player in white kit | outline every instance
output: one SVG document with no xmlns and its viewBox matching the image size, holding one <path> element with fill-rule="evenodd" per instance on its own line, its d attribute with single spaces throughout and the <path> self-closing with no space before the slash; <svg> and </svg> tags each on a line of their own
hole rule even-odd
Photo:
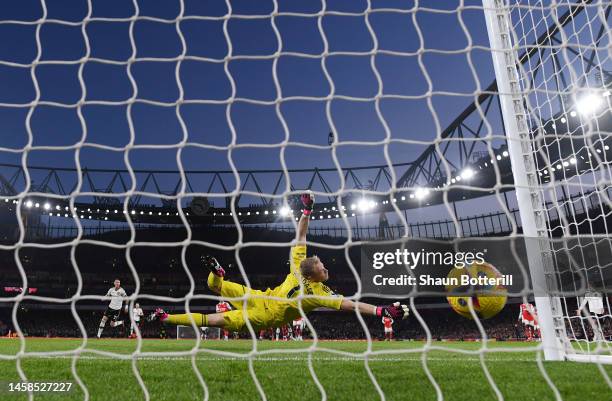
<svg viewBox="0 0 612 401">
<path fill-rule="evenodd" d="M 142 309 L 139 304 L 140 303 L 136 303 L 134 306 L 132 314 L 133 321 L 131 325 L 130 332 L 130 338 L 132 338 L 136 337 L 135 329 L 137 325 L 139 328 L 140 326 L 141 317 L 145 315 Z"/>
<path fill-rule="evenodd" d="M 100 322 L 97 334 L 97 337 L 100 338 L 106 324 L 107 320 L 111 320 L 110 327 L 115 327 L 123 324 L 123 320 L 118 320 L 120 315 L 124 300 L 127 296 L 126 292 L 121 286 L 120 280 L 116 279 L 114 282 L 114 286 L 108 290 L 105 296 L 112 298 Z"/>
<path fill-rule="evenodd" d="M 605 309 L 602 294 L 589 288 L 585 293 L 583 298 L 581 300 L 577 313 L 579 316 L 583 316 L 587 321 L 586 323 L 590 326 L 593 332 L 593 341 L 605 341 L 605 336 L 601 327 L 600 316 L 605 314 Z"/>
</svg>

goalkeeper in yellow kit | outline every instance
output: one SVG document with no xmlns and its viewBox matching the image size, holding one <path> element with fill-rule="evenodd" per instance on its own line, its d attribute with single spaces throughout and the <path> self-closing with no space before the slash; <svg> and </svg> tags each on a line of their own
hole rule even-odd
<svg viewBox="0 0 612 401">
<path fill-rule="evenodd" d="M 395 319 L 404 319 L 408 317 L 409 312 L 407 307 L 397 302 L 391 305 L 379 306 L 348 300 L 330 290 L 324 283 L 329 277 L 329 273 L 320 259 L 316 256 L 306 257 L 306 235 L 310 218 L 314 205 L 314 196 L 308 193 L 300 196 L 304 209 L 298 224 L 296 239 L 297 244 L 291 248 L 290 272 L 279 286 L 265 291 L 252 289 L 243 285 L 224 280 L 225 272 L 215 258 L 208 256 L 202 258 L 204 265 L 211 270 L 207 281 L 210 289 L 225 299 L 247 297 L 246 303 L 242 300 L 229 300 L 236 309 L 227 312 L 208 314 L 193 313 L 189 314 L 169 314 L 159 308 L 150 316 L 149 320 L 159 320 L 166 324 L 183 325 L 191 325 L 193 321 L 196 326 L 203 327 L 207 326 L 218 327 L 232 331 L 247 331 L 247 318 L 254 330 L 283 326 L 300 317 L 300 303 L 303 312 L 307 313 L 319 307 L 345 311 L 358 311 L 362 314 Z M 296 298 L 302 294 L 301 303 Z"/>
</svg>

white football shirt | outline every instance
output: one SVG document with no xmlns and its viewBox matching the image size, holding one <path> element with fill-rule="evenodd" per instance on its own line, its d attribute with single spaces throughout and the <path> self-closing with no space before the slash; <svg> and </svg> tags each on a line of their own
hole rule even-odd
<svg viewBox="0 0 612 401">
<path fill-rule="evenodd" d="M 124 289 L 120 287 L 119 289 L 116 289 L 113 287 L 108 290 L 106 296 L 111 296 L 111 300 L 109 304 L 109 308 L 115 310 L 121 309 L 123 303 L 123 299 L 128 296 L 127 295 Z"/>
<path fill-rule="evenodd" d="M 135 322 L 139 322 L 140 321 L 140 317 L 144 315 L 142 308 L 134 308 L 133 311 L 133 319 Z"/>
<path fill-rule="evenodd" d="M 587 292 L 585 295 L 585 300 L 587 301 L 590 312 L 596 314 L 604 314 L 604 307 L 603 300 L 601 294 L 594 292 Z"/>
</svg>

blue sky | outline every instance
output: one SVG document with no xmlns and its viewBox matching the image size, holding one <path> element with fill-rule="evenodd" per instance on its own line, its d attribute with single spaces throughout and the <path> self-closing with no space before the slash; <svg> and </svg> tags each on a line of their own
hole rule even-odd
<svg viewBox="0 0 612 401">
<path fill-rule="evenodd" d="M 464 93 L 462 97 L 434 96 L 433 103 L 443 128 L 469 103 L 476 86 L 467 62 L 468 51 L 457 54 L 425 54 L 423 63 L 434 84 L 432 90 Z M 378 141 L 384 139 L 384 129 L 375 112 L 374 103 L 336 100 L 330 106 L 339 141 Z M 284 139 L 284 132 L 274 107 L 235 102 L 230 113 L 238 143 L 278 143 Z M 436 136 L 433 120 L 424 98 L 413 100 L 382 100 L 381 109 L 394 137 L 430 141 Z M 75 108 L 40 106 L 33 111 L 31 124 L 35 145 L 68 146 L 80 140 L 82 132 Z M 331 92 L 318 59 L 284 56 L 278 60 L 277 70 L 283 96 L 326 96 Z M 379 88 L 368 56 L 330 56 L 326 62 L 337 94 L 365 98 L 374 96 Z M 222 100 L 231 96 L 230 86 L 223 64 L 189 60 L 181 64 L 180 77 L 186 100 Z M 288 124 L 290 140 L 320 145 L 326 145 L 330 125 L 325 113 L 325 101 L 295 101 L 282 102 L 281 111 Z M 132 108 L 136 144 L 172 144 L 181 141 L 182 134 L 174 108 L 138 104 Z M 378 55 L 375 64 L 382 78 L 384 94 L 425 96 L 427 85 L 416 56 L 398 56 Z M 180 107 L 191 142 L 226 146 L 232 140 L 225 114 L 226 105 L 190 104 Z M 111 106 L 86 105 L 81 108 L 87 125 L 87 142 L 122 147 L 130 140 L 125 105 Z M 130 98 L 133 92 L 125 65 L 89 62 L 84 65 L 83 76 L 88 100 L 122 101 Z M 138 61 L 131 68 L 140 99 L 165 102 L 175 102 L 180 92 L 174 75 L 176 61 L 156 62 Z M 236 83 L 236 97 L 267 101 L 274 100 L 277 95 L 272 76 L 272 60 L 241 60 L 229 62 L 229 70 Z M 234 56 L 273 54 L 278 46 L 270 18 L 250 20 L 233 19 L 227 24 Z M 181 43 L 174 24 L 138 20 L 133 27 L 137 58 L 177 57 L 181 52 Z M 86 28 L 92 57 L 121 62 L 130 58 L 129 22 L 91 21 Z M 40 65 L 35 71 L 43 102 L 76 103 L 82 95 L 78 79 L 78 64 Z M 467 46 L 467 39 L 459 24 L 458 14 L 418 12 L 416 18 L 427 49 L 460 50 Z M 419 44 L 411 14 L 373 13 L 369 18 L 381 49 L 408 52 L 417 51 Z M 374 46 L 363 16 L 332 16 L 323 17 L 323 26 L 331 51 L 363 52 Z M 85 55 L 85 41 L 80 27 L 46 22 L 40 29 L 42 60 L 78 60 Z M 228 50 L 220 21 L 186 19 L 180 24 L 188 56 L 223 58 Z M 275 19 L 283 42 L 283 51 L 317 55 L 323 50 L 323 45 L 316 18 L 283 16 Z M 30 64 L 36 56 L 36 25 L 0 24 L 0 34 L 14 39 L 0 44 L 0 60 Z M 35 95 L 30 69 L 1 66 L 2 103 L 28 103 Z M 28 109 L 0 108 L 5 146 L 22 147 L 27 140 L 25 118 Z M 87 12 L 87 2 L 46 1 L 47 19 L 81 22 Z M 139 168 L 177 168 L 172 151 L 142 151 L 134 151 L 132 163 Z M 135 14 L 134 6 L 128 1 L 92 1 L 92 18 L 125 18 Z M 292 167 L 332 166 L 329 152 L 290 148 L 288 160 Z M 384 163 L 381 146 L 366 150 L 356 147 L 343 148 L 339 153 L 343 163 L 358 165 Z M 264 158 L 258 149 L 237 151 L 236 160 L 241 168 L 267 167 L 280 168 L 277 148 Z M 226 168 L 223 152 L 192 150 L 186 158 L 186 168 Z M 138 15 L 172 19 L 177 16 L 179 1 L 140 1 Z M 22 1 L 2 10 L 2 19 L 37 20 L 42 14 L 40 1 Z M 120 167 L 122 155 L 90 149 L 82 153 L 82 164 L 91 167 Z M 486 31 L 480 11 L 464 10 L 461 15 L 475 44 L 487 45 Z M 185 1 L 185 15 L 221 16 L 227 11 L 224 1 L 205 2 Z M 493 78 L 489 54 L 475 50 L 470 53 L 482 83 L 485 87 Z M 274 2 L 232 1 L 233 13 L 268 14 Z M 73 164 L 66 155 L 57 156 L 43 150 L 31 153 L 31 164 Z M 279 11 L 313 13 L 322 7 L 319 2 L 279 2 Z M 367 4 L 359 1 L 329 1 L 327 11 L 361 12 Z M 423 148 L 407 149 L 399 145 L 391 150 L 394 163 L 405 161 L 420 152 Z M 410 1 L 376 2 L 377 7 L 410 8 Z M 439 2 L 420 2 L 421 7 L 440 6 Z"/>
<path fill-rule="evenodd" d="M 489 47 L 480 0 L 464 1 L 461 10 L 457 1 L 419 1 L 416 12 L 412 1 L 375 1 L 367 18 L 362 14 L 369 4 L 365 1 L 231 1 L 233 19 L 229 19 L 225 36 L 222 17 L 228 12 L 226 1 L 91 1 L 91 20 L 82 24 L 89 11 L 87 1 L 26 1 L 14 2 L 0 10 L 0 20 L 26 21 L 22 24 L 0 23 L 0 36 L 11 39 L 0 42 L 0 130 L 3 148 L 20 149 L 27 143 L 27 126 L 31 127 L 34 146 L 55 146 L 55 150 L 34 149 L 28 153 L 28 165 L 75 167 L 74 147 L 86 132 L 85 144 L 79 155 L 81 167 L 119 169 L 127 168 L 122 148 L 130 141 L 130 120 L 135 144 L 166 147 L 162 149 L 131 149 L 128 162 L 135 169 L 178 169 L 175 145 L 183 139 L 182 119 L 190 144 L 226 146 L 232 141 L 230 121 L 234 128 L 236 144 L 256 144 L 233 150 L 230 156 L 238 169 L 282 169 L 280 142 L 285 139 L 284 120 L 290 141 L 325 146 L 332 122 L 340 142 L 357 141 L 362 144 L 338 146 L 336 155 L 343 166 L 385 165 L 382 145 L 367 144 L 385 139 L 385 130 L 372 99 L 377 93 L 409 97 L 400 99 L 386 97 L 380 100 L 381 115 L 393 138 L 422 142 L 390 145 L 389 152 L 392 163 L 411 162 L 472 101 L 479 84 L 484 89 L 494 78 L 490 53 L 478 47 Z M 180 155 L 185 169 L 231 170 L 227 151 L 187 146 Z M 331 148 L 316 149 L 290 145 L 283 154 L 288 168 L 334 167 Z M 37 56 L 37 24 L 29 23 L 43 16 L 43 3 L 46 8 L 46 22 L 40 26 L 41 62 L 33 72 L 40 91 L 40 101 L 72 106 L 40 105 L 31 110 L 27 107 L 7 107 L 34 101 L 36 93 L 30 65 Z M 322 65 L 323 38 L 316 15 L 326 5 L 321 24 L 331 55 L 325 58 L 325 67 L 333 82 L 335 95 L 352 98 L 325 100 L 332 90 Z M 366 22 L 370 22 L 379 51 L 374 61 L 383 86 L 378 84 L 369 53 L 375 44 Z M 0 163 L 20 163 L 21 153 L 0 151 Z M 89 60 L 82 65 L 85 105 L 73 107 L 83 95 L 78 71 L 89 47 Z M 183 89 L 185 103 L 179 107 L 180 120 L 173 105 Z M 277 110 L 273 101 L 279 96 L 272 73 L 276 73 L 282 96 Z M 178 84 L 176 79 L 177 59 L 184 50 L 187 59 L 180 63 Z M 234 83 L 236 100 L 229 107 L 226 101 L 231 95 L 231 79 Z M 233 49 L 225 72 L 223 60 L 229 52 L 228 39 Z M 491 121 L 495 135 L 502 134 L 499 121 Z M 174 188 L 175 177 L 162 185 L 166 191 Z M 271 57 L 279 48 L 283 52 L 276 65 Z M 295 175 L 295 187 L 304 187 L 303 178 Z M 134 96 L 137 100 L 128 112 L 126 101 Z M 181 23 L 174 24 L 183 3 L 184 7 Z M 276 3 L 280 15 L 271 20 L 270 16 Z M 272 25 L 276 25 L 282 44 L 281 48 Z M 428 95 L 427 73 L 434 95 Z M 386 8 L 400 9 L 404 12 L 381 12 Z M 262 17 L 244 19 L 241 14 Z M 134 52 L 136 62 L 127 63 Z M 83 132 L 79 110 L 86 126 Z M 134 47 L 129 37 L 132 28 Z M 431 98 L 433 112 L 427 105 Z M 264 188 L 271 190 L 273 181 Z"/>
</svg>

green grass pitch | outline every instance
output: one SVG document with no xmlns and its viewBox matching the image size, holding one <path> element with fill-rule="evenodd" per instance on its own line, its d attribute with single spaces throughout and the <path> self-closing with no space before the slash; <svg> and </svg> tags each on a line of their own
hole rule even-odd
<svg viewBox="0 0 612 401">
<path fill-rule="evenodd" d="M 487 380 L 478 351 L 483 343 L 432 342 L 433 349 L 423 354 L 424 342 L 390 342 L 374 342 L 367 362 L 387 400 L 437 400 L 436 389 L 428 378 L 427 368 L 438 385 L 444 400 L 468 401 L 498 400 L 497 396 Z M 192 367 L 192 360 L 188 354 L 195 345 L 195 340 L 144 340 L 136 364 L 152 400 L 202 400 L 205 394 Z M 78 374 L 89 390 L 91 400 L 145 400 L 144 394 L 134 374 L 130 354 L 136 351 L 137 340 L 105 340 L 89 339 L 86 348 L 76 363 Z M 262 353 L 253 358 L 252 367 L 268 400 L 321 400 L 321 393 L 309 372 L 309 349 L 313 342 L 273 342 L 257 341 L 257 349 Z M 312 366 L 329 400 L 381 400 L 380 395 L 369 377 L 363 354 L 367 349 L 367 342 L 330 341 L 317 343 L 317 351 L 312 353 Z M 246 340 L 203 341 L 195 359 L 195 365 L 207 384 L 209 400 L 259 400 L 258 391 L 250 373 L 247 355 L 253 348 L 253 342 Z M 534 343 L 489 343 L 483 361 L 505 400 L 528 401 L 556 400 L 555 394 L 548 385 L 536 362 L 537 352 L 533 350 Z M 593 364 L 566 362 L 543 362 L 543 366 L 564 400 L 611 400 L 612 392 L 600 370 Z M 19 362 L 30 381 L 74 381 L 71 372 L 71 355 L 24 356 Z M 0 400 L 26 400 L 28 395 L 7 392 L 8 382 L 19 381 L 15 360 L 6 358 L 18 354 L 20 343 L 15 339 L 0 339 Z M 70 351 L 80 346 L 82 341 L 71 339 L 27 339 L 25 352 Z M 71 393 L 36 393 L 33 400 L 83 400 L 85 395 L 76 384 Z M 612 375 L 612 366 L 605 366 L 606 375 Z"/>
</svg>

